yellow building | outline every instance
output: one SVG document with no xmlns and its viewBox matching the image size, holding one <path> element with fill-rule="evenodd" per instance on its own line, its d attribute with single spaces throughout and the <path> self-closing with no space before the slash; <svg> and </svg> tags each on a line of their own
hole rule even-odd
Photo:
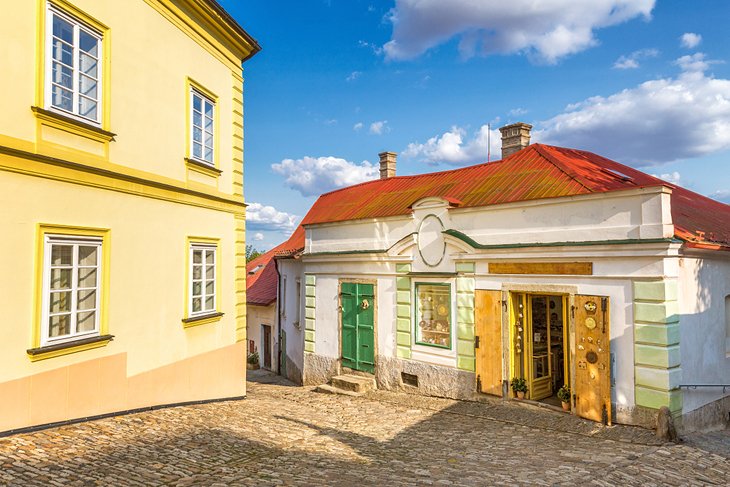
<svg viewBox="0 0 730 487">
<path fill-rule="evenodd" d="M 144 407 L 241 396 L 245 395 L 246 283 L 243 187 L 243 82 L 241 64 L 261 48 L 214 0 L 0 0 L 5 20 L 0 37 L 5 52 L 0 80 L 0 266 L 6 275 L 0 282 L 3 311 L 0 333 L 0 432 Z"/>
</svg>

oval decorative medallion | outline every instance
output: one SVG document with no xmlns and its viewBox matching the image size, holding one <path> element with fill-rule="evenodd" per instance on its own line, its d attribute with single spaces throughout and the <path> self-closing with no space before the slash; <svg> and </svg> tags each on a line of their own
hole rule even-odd
<svg viewBox="0 0 730 487">
<path fill-rule="evenodd" d="M 429 266 L 433 267 L 438 265 L 442 260 L 445 254 L 446 244 L 443 233 L 444 228 L 440 219 L 434 215 L 428 215 L 422 221 L 418 233 L 418 246 L 419 252 L 424 262 Z"/>
</svg>

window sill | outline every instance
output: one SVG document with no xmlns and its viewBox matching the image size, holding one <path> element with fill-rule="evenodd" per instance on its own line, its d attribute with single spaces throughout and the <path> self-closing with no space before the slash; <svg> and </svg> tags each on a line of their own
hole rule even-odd
<svg viewBox="0 0 730 487">
<path fill-rule="evenodd" d="M 106 346 L 114 337 L 111 335 L 101 335 L 73 341 L 40 347 L 26 350 L 31 361 L 37 361 L 78 352 Z"/>
<path fill-rule="evenodd" d="M 223 171 L 207 163 L 202 162 L 195 159 L 189 158 L 185 158 L 186 166 L 191 170 L 213 177 L 217 177 L 221 175 Z"/>
<path fill-rule="evenodd" d="M 54 111 L 34 106 L 30 106 L 36 118 L 50 126 L 63 131 L 69 132 L 100 142 L 105 143 L 113 141 L 116 134 L 102 129 L 94 125 Z"/>
<path fill-rule="evenodd" d="M 182 319 L 183 326 L 186 328 L 197 326 L 220 321 L 220 319 L 225 313 L 219 312 L 202 315 Z"/>
</svg>

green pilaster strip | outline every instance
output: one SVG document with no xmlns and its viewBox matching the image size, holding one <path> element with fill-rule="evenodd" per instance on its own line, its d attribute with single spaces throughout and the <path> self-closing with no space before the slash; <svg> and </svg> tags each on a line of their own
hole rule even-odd
<svg viewBox="0 0 730 487">
<path fill-rule="evenodd" d="M 673 412 L 682 411 L 682 393 L 679 387 L 682 375 L 681 368 L 679 321 L 678 288 L 676 280 L 663 279 L 650 281 L 636 281 L 633 286 L 634 294 L 634 333 L 635 397 L 636 405 L 654 409 L 666 406 Z"/>
<path fill-rule="evenodd" d="M 396 319 L 397 326 L 396 337 L 396 354 L 398 358 L 410 359 L 412 355 L 411 349 L 412 337 L 412 322 L 411 318 L 412 308 L 411 279 L 406 276 L 399 275 L 396 278 Z M 411 270 L 411 264 L 405 263 L 400 264 L 396 264 L 396 274 L 408 274 Z"/>
<path fill-rule="evenodd" d="M 311 353 L 315 353 L 315 335 L 316 313 L 316 275 L 306 274 L 305 277 L 305 321 L 304 348 L 305 352 Z"/>
<path fill-rule="evenodd" d="M 456 342 L 457 360 L 457 368 L 464 370 L 475 371 L 474 326 L 474 319 L 475 279 L 472 277 L 463 277 L 461 276 L 456 278 L 456 285 L 457 293 L 456 297 L 457 309 L 457 338 Z"/>
</svg>

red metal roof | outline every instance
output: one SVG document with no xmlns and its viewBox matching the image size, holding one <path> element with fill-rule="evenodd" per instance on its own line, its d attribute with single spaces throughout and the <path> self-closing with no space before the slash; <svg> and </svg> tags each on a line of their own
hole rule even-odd
<svg viewBox="0 0 730 487">
<path fill-rule="evenodd" d="M 672 215 L 677 237 L 690 242 L 730 247 L 730 206 L 669 183 L 627 166 L 589 152 L 538 144 L 534 144 L 502 160 L 448 171 L 412 176 L 404 176 L 375 180 L 322 194 L 302 221 L 303 225 L 402 215 L 409 215 L 412 204 L 425 197 L 436 196 L 459 202 L 459 208 L 484 206 L 521 201 L 596 193 L 663 185 L 672 189 Z"/>
<path fill-rule="evenodd" d="M 287 241 L 274 248 L 262 255 L 248 262 L 246 267 L 247 303 L 254 305 L 267 306 L 275 301 L 277 297 L 278 277 L 275 266 L 274 258 L 281 257 L 292 256 L 303 250 L 304 246 L 304 228 L 300 225 Z"/>
</svg>

